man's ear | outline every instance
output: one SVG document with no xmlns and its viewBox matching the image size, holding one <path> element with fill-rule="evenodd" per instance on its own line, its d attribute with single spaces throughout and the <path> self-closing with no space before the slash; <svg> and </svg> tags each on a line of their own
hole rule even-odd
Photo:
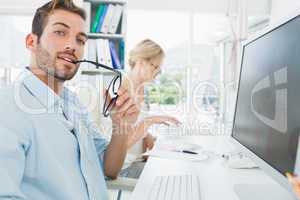
<svg viewBox="0 0 300 200">
<path fill-rule="evenodd" d="M 32 33 L 31 33 L 27 35 L 26 38 L 26 48 L 33 52 L 36 51 L 38 42 L 38 38 L 37 35 L 36 35 Z"/>
</svg>

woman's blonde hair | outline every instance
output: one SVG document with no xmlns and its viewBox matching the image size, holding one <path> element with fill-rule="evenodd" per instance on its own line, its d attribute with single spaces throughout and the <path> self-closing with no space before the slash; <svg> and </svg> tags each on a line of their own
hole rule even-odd
<svg viewBox="0 0 300 200">
<path fill-rule="evenodd" d="M 163 58 L 164 56 L 165 55 L 163 50 L 160 45 L 149 39 L 145 39 L 140 42 L 130 51 L 129 56 L 129 65 L 132 69 L 135 66 L 137 59 L 142 59 L 149 60 L 159 57 Z"/>
</svg>

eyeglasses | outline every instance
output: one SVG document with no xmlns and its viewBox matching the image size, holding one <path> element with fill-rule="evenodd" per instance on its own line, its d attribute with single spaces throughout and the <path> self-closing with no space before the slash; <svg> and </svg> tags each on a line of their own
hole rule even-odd
<svg viewBox="0 0 300 200">
<path fill-rule="evenodd" d="M 153 62 L 150 61 L 152 60 L 148 60 L 150 66 L 154 69 L 155 73 L 155 77 L 154 78 L 158 75 L 161 74 L 161 67 L 159 63 L 158 65 L 153 63 Z"/>
<path fill-rule="evenodd" d="M 159 69 L 160 67 L 160 65 L 156 65 L 151 62 L 148 63 L 153 67 L 155 68 L 153 69 Z"/>
<path fill-rule="evenodd" d="M 97 69 L 102 68 L 104 68 L 115 73 L 116 73 L 109 85 L 106 93 L 105 94 L 105 99 L 103 107 L 103 113 L 104 117 L 108 117 L 113 107 L 115 106 L 118 95 L 117 93 L 121 85 L 122 79 L 121 72 L 118 71 L 100 63 L 94 62 L 95 61 L 84 60 L 81 60 L 73 62 L 74 64 L 83 63 L 90 63 L 96 66 Z"/>
</svg>

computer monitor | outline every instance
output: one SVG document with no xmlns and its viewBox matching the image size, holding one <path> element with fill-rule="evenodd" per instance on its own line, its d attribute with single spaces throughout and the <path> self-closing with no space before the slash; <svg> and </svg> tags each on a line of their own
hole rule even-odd
<svg viewBox="0 0 300 200">
<path fill-rule="evenodd" d="M 242 55 L 239 82 L 232 134 L 231 139 L 262 169 L 288 190 L 293 191 L 285 176 L 285 172 L 296 173 L 300 170 L 299 162 L 298 141 L 300 130 L 300 11 L 273 26 L 245 42 L 242 46 Z"/>
</svg>

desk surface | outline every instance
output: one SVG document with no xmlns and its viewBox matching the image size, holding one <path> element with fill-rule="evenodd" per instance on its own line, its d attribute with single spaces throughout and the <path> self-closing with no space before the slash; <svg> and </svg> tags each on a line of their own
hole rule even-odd
<svg viewBox="0 0 300 200">
<path fill-rule="evenodd" d="M 201 145 L 203 150 L 216 153 L 215 156 L 211 155 L 209 159 L 204 161 L 192 162 L 180 160 L 150 157 L 132 194 L 131 200 L 136 200 L 147 199 L 146 197 L 150 195 L 151 186 L 156 176 L 166 175 L 195 174 L 199 176 L 202 196 L 201 197 L 205 200 L 243 200 L 245 199 L 240 199 L 235 191 L 236 185 L 254 186 L 265 185 L 272 186 L 271 191 L 276 191 L 278 195 L 282 197 L 278 199 L 284 200 L 295 199 L 289 195 L 285 189 L 268 176 L 260 169 L 232 169 L 227 166 L 227 161 L 216 154 L 223 154 L 221 153 L 232 151 L 234 148 L 227 138 L 229 137 L 219 136 L 200 136 L 194 137 L 190 136 L 184 138 L 168 139 L 168 142 L 175 140 L 181 140 L 185 142 L 194 143 Z M 165 138 L 160 138 L 158 143 L 167 139 Z M 250 198 L 252 196 L 254 194 L 249 194 Z M 253 198 L 253 200 L 259 200 L 254 198 Z"/>
</svg>

